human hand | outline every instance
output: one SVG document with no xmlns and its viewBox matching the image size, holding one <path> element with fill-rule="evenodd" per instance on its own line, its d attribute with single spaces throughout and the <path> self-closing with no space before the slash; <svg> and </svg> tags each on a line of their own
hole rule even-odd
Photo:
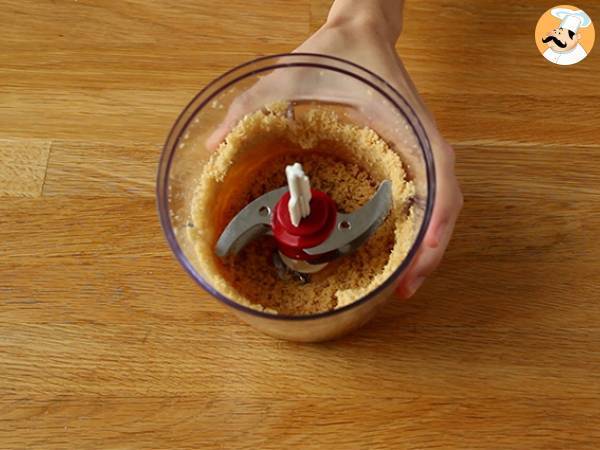
<svg viewBox="0 0 600 450">
<path fill-rule="evenodd" d="M 432 218 L 423 243 L 411 265 L 401 281 L 397 293 L 402 298 L 409 298 L 416 292 L 426 278 L 434 271 L 441 261 L 452 235 L 456 221 L 463 204 L 463 197 L 454 170 L 455 157 L 453 148 L 441 135 L 431 114 L 423 102 L 395 50 L 395 43 L 401 31 L 402 10 L 400 2 L 385 2 L 373 11 L 369 11 L 362 15 L 353 13 L 338 0 L 330 12 L 327 23 L 295 51 L 300 52 L 319 53 L 340 57 L 356 63 L 378 74 L 395 87 L 407 100 L 415 110 L 429 137 L 434 158 L 437 184 L 436 198 Z M 344 16 L 351 13 L 351 17 Z"/>
<path fill-rule="evenodd" d="M 434 158 L 437 185 L 436 200 L 431 221 L 420 249 L 400 282 L 397 292 L 401 298 L 410 298 L 440 263 L 451 238 L 456 220 L 463 204 L 463 198 L 454 171 L 454 151 L 439 133 L 434 119 L 423 102 L 395 50 L 395 43 L 402 29 L 402 2 L 398 0 L 386 0 L 367 2 L 361 1 L 349 6 L 358 0 L 337 0 L 333 5 L 326 23 L 294 52 L 323 54 L 339 57 L 361 65 L 385 79 L 410 103 L 420 120 L 429 138 Z M 243 115 L 256 109 L 259 102 L 267 96 L 277 97 L 276 91 L 285 99 L 291 85 L 297 94 L 311 81 L 302 77 L 292 80 L 280 74 L 274 73 L 255 84 L 252 88 L 236 99 L 229 109 L 226 118 L 217 130 L 208 138 L 207 145 L 216 148 L 228 132 Z"/>
</svg>

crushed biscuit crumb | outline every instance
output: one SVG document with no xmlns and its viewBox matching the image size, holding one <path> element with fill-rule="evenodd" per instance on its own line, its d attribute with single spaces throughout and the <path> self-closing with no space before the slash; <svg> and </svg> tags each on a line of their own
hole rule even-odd
<svg viewBox="0 0 600 450">
<path fill-rule="evenodd" d="M 209 283 L 221 293 L 241 304 L 260 310 L 290 315 L 312 314 L 338 308 L 356 301 L 385 281 L 401 263 L 408 252 L 416 234 L 415 219 L 411 205 L 415 190 L 413 183 L 408 180 L 400 157 L 371 129 L 343 121 L 335 111 L 314 105 L 289 115 L 287 102 L 277 102 L 245 116 L 230 132 L 205 166 L 194 195 L 191 222 L 194 226 L 187 229 L 203 266 L 204 275 Z M 272 260 L 276 247 L 272 237 L 264 236 L 252 242 L 237 255 L 224 262 L 214 254 L 214 245 L 225 226 L 246 204 L 267 192 L 285 185 L 285 165 L 300 162 L 311 181 L 312 187 L 325 192 L 334 200 L 341 212 L 351 212 L 366 203 L 374 194 L 380 182 L 387 179 L 392 181 L 393 209 L 379 229 L 355 253 L 336 259 L 320 272 L 310 275 L 310 282 L 304 283 L 293 277 L 281 279 Z"/>
</svg>

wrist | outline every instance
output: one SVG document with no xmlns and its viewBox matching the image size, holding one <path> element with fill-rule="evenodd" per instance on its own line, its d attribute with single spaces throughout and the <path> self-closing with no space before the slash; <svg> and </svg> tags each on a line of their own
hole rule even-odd
<svg viewBox="0 0 600 450">
<path fill-rule="evenodd" d="M 328 15 L 324 28 L 338 28 L 347 30 L 360 35 L 366 35 L 377 36 L 384 39 L 393 45 L 398 38 L 402 30 L 404 0 L 335 0 Z"/>
</svg>

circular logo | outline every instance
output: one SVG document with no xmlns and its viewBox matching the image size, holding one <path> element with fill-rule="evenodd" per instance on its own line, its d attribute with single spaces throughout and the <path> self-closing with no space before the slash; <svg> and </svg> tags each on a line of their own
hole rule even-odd
<svg viewBox="0 0 600 450">
<path fill-rule="evenodd" d="M 595 31 L 591 19 L 583 10 L 571 5 L 559 5 L 545 12 L 538 21 L 535 32 L 535 41 L 538 49 L 545 59 L 555 64 L 562 65 L 570 65 L 575 64 L 585 59 L 592 49 L 595 38 Z"/>
</svg>

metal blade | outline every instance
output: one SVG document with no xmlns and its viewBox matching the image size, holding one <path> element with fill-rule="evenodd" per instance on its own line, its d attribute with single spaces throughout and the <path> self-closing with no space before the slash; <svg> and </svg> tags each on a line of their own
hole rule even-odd
<svg viewBox="0 0 600 450">
<path fill-rule="evenodd" d="M 271 216 L 274 208 L 281 197 L 289 188 L 283 187 L 265 194 L 251 202 L 238 213 L 227 226 L 220 236 L 216 244 L 215 251 L 219 257 L 224 257 L 232 254 L 236 254 L 251 241 L 271 230 Z"/>
<path fill-rule="evenodd" d="M 392 185 L 390 180 L 384 180 L 371 200 L 353 213 L 347 214 L 337 213 L 335 229 L 325 241 L 317 246 L 303 250 L 310 255 L 318 255 L 323 254 L 327 260 L 351 253 L 355 250 L 381 225 L 390 211 L 392 206 Z"/>
</svg>

